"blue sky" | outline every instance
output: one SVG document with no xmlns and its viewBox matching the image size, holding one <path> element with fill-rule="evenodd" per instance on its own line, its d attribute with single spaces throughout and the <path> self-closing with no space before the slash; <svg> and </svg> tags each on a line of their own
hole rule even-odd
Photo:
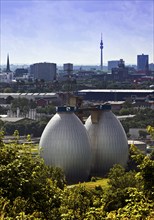
<svg viewBox="0 0 154 220">
<path fill-rule="evenodd" d="M 104 46 L 103 55 L 105 64 L 109 60 L 118 60 L 122 57 L 127 64 L 136 64 L 137 54 L 149 54 L 149 59 L 150 63 L 154 62 L 154 0 L 98 0 L 76 0 L 29 0 L 0 0 L 1 4 L 0 35 L 0 59 L 2 64 L 6 64 L 6 57 L 9 52 L 11 63 L 25 63 L 29 64 L 37 62 L 51 62 L 61 64 L 68 62 L 81 65 L 100 65 L 100 51 L 99 46 L 102 31 Z"/>
</svg>

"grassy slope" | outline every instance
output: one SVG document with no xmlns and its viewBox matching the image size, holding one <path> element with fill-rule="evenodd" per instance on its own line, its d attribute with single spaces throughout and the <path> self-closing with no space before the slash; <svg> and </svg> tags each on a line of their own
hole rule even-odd
<svg viewBox="0 0 154 220">
<path fill-rule="evenodd" d="M 75 185 L 79 185 L 79 184 L 84 186 L 89 189 L 93 189 L 97 186 L 101 186 L 103 188 L 107 187 L 108 185 L 107 181 L 109 180 L 107 178 L 103 178 L 103 179 L 96 180 L 95 182 L 89 181 L 91 182 L 86 182 L 77 184 Z"/>
</svg>

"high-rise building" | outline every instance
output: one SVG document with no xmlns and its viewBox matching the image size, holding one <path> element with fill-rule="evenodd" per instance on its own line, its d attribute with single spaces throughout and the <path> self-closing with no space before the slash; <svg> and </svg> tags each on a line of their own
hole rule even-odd
<svg viewBox="0 0 154 220">
<path fill-rule="evenodd" d="M 69 76 L 72 75 L 73 71 L 73 64 L 69 63 L 67 63 L 63 65 L 63 67 L 65 74 Z"/>
<path fill-rule="evenodd" d="M 53 81 L 56 77 L 56 64 L 54 63 L 49 63 L 43 62 L 45 63 L 36 63 L 31 65 L 30 68 L 30 74 L 33 75 L 34 79 L 42 79 L 46 81 Z"/>
<path fill-rule="evenodd" d="M 141 54 L 143 55 L 137 55 L 137 70 L 140 71 L 148 71 L 149 69 L 149 56 L 147 55 Z"/>
<path fill-rule="evenodd" d="M 118 63 L 118 67 L 112 68 L 112 72 L 111 77 L 112 75 L 112 80 L 121 82 L 127 80 L 128 78 L 128 67 L 125 66 L 125 63 L 123 59 L 120 59 Z"/>
<path fill-rule="evenodd" d="M 119 61 L 120 60 L 111 60 L 113 61 L 108 61 L 108 70 L 111 71 L 113 69 L 111 68 L 115 68 L 118 67 Z"/>
</svg>

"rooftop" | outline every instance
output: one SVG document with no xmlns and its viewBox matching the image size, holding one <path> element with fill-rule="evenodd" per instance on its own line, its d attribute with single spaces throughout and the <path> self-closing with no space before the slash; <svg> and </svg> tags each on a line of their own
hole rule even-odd
<svg viewBox="0 0 154 220">
<path fill-rule="evenodd" d="M 143 90 L 129 89 L 85 89 L 83 90 L 82 90 L 77 91 L 81 93 L 92 92 L 105 92 L 103 93 L 107 92 L 109 93 L 111 92 L 116 93 L 120 93 L 122 92 L 127 93 L 131 93 L 129 92 L 134 93 L 153 93 L 154 91 L 154 90 L 149 90 L 151 89 L 147 90 L 145 90 L 141 89 Z"/>
</svg>

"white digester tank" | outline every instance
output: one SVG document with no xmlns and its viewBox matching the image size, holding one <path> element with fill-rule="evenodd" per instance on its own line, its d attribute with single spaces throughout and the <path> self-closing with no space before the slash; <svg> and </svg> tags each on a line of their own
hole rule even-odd
<svg viewBox="0 0 154 220">
<path fill-rule="evenodd" d="M 121 164 L 122 166 L 126 166 L 128 158 L 128 144 L 126 135 L 124 130 L 120 122 L 117 118 L 112 112 L 111 109 L 111 105 L 107 104 L 103 104 L 105 105 L 100 105 L 95 108 L 91 111 L 91 115 L 88 118 L 85 123 L 85 126 L 89 134 L 91 142 L 92 152 L 91 177 L 92 176 L 102 176 L 108 172 L 110 168 L 112 168 L 114 164 Z"/>
<path fill-rule="evenodd" d="M 74 107 L 58 107 L 57 112 L 51 119 L 48 123 L 43 132 L 40 141 L 39 146 L 41 149 L 41 156 L 43 157 L 46 164 L 49 165 L 62 168 L 66 176 L 67 183 L 73 183 L 85 181 L 88 179 L 90 173 L 91 159 L 91 153 L 90 140 L 86 129 L 82 123 L 79 119 L 74 113 Z"/>
</svg>

